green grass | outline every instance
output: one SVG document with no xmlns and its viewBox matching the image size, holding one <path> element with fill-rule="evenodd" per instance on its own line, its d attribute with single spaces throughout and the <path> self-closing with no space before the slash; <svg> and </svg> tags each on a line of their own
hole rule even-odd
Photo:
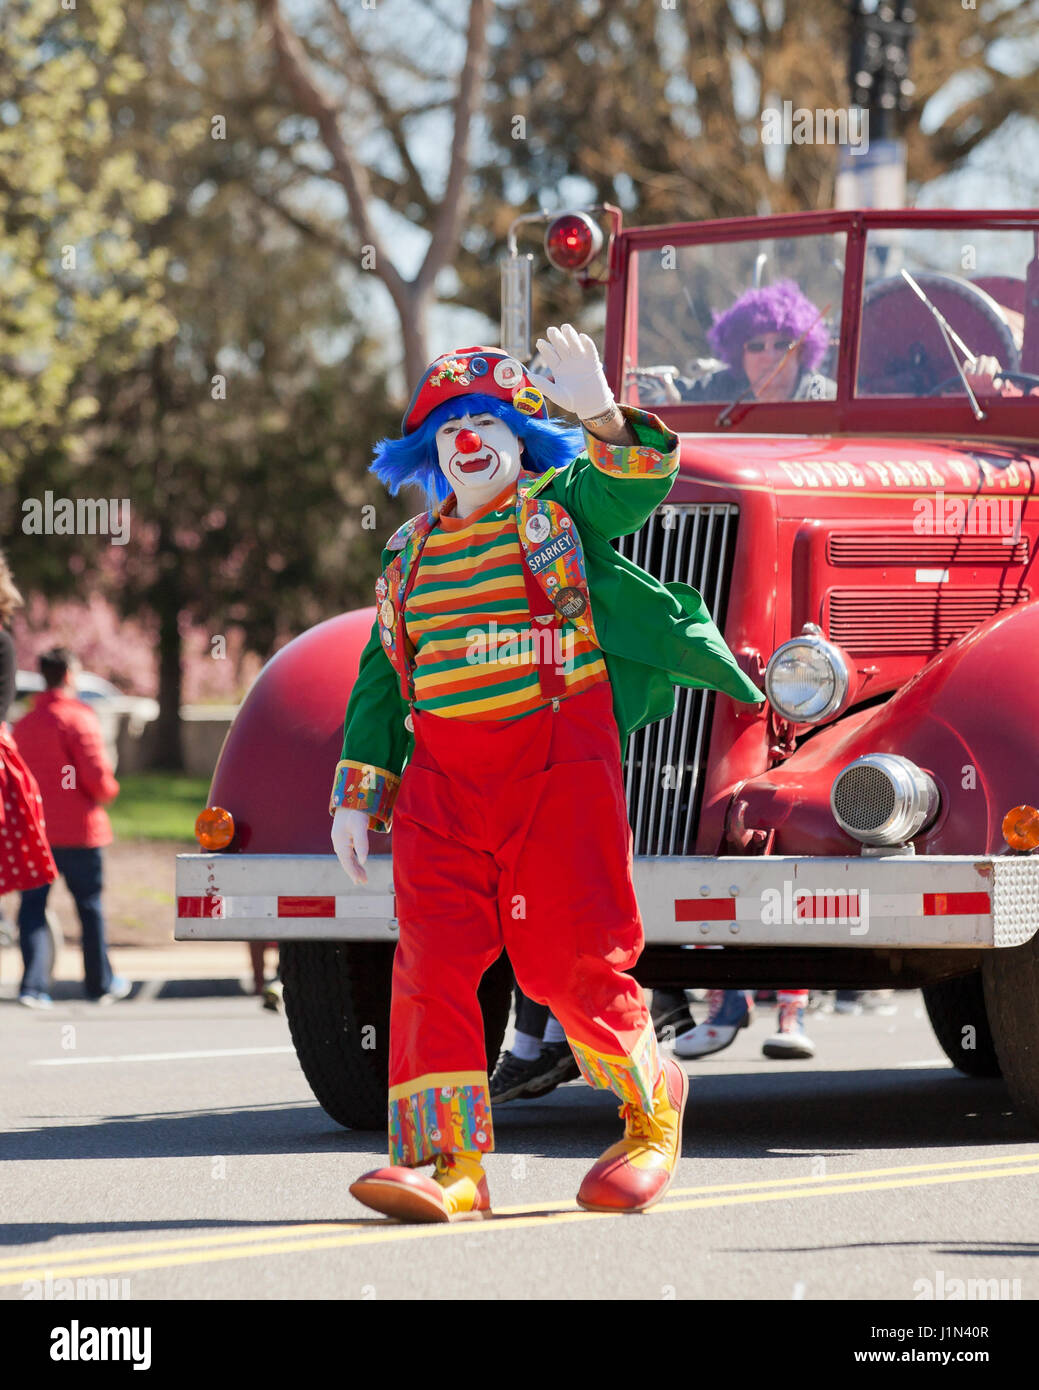
<svg viewBox="0 0 1039 1390">
<path fill-rule="evenodd" d="M 116 836 L 122 839 L 145 839 L 178 840 L 194 843 L 194 823 L 199 812 L 205 807 L 209 786 L 209 778 L 164 772 L 147 772 L 119 776 L 121 791 L 118 799 L 107 808 Z"/>
</svg>

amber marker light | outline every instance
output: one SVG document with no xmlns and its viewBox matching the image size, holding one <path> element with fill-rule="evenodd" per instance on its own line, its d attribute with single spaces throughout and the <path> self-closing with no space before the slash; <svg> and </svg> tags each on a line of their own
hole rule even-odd
<svg viewBox="0 0 1039 1390">
<path fill-rule="evenodd" d="M 1010 848 L 1017 851 L 1032 851 L 1039 845 L 1039 809 L 1026 804 L 1015 807 L 1005 814 L 1002 824 L 1002 833 Z"/>
<path fill-rule="evenodd" d="M 232 841 L 235 831 L 234 821 L 230 812 L 220 807 L 208 807 L 199 814 L 195 823 L 195 836 L 202 850 L 216 851 L 224 849 Z"/>
</svg>

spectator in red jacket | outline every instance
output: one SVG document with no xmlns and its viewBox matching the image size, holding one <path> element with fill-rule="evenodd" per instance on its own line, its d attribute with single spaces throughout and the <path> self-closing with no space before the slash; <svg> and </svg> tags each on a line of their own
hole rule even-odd
<svg viewBox="0 0 1039 1390">
<path fill-rule="evenodd" d="M 75 659 L 66 648 L 54 648 L 39 657 L 39 668 L 47 685 L 30 712 L 15 724 L 19 749 L 40 786 L 49 840 L 57 867 L 75 901 L 81 925 L 86 997 L 103 1003 L 127 997 L 132 988 L 128 981 L 113 975 L 107 955 L 101 903 L 102 881 L 102 847 L 112 841 L 111 825 L 103 806 L 117 796 L 120 788 L 106 757 L 100 725 L 95 713 L 75 696 Z M 20 994 L 21 1002 L 37 1007 L 50 1005 L 46 975 L 46 906 L 49 884 L 23 892 L 18 918 L 24 973 Z"/>
</svg>

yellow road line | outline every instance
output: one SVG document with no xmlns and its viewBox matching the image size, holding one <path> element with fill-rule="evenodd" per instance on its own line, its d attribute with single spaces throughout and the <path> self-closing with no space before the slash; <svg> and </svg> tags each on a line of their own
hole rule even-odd
<svg viewBox="0 0 1039 1390">
<path fill-rule="evenodd" d="M 747 1180 L 742 1182 L 670 1189 L 668 1197 L 670 1202 L 676 1197 L 774 1187 L 786 1188 L 799 1185 L 847 1182 L 854 1180 L 910 1173 L 1001 1164 L 1019 1164 L 1039 1162 L 1039 1151 L 1015 1156 L 1004 1156 L 911 1165 L 784 1178 Z M 571 1203 L 532 1203 L 526 1205 L 495 1209 L 495 1213 L 503 1215 L 544 1210 L 550 1207 L 565 1210 Z"/>
<path fill-rule="evenodd" d="M 143 1241 L 96 1247 L 84 1247 L 79 1251 L 58 1252 L 58 1259 L 65 1255 L 91 1257 L 162 1251 L 219 1244 L 241 1244 L 288 1237 L 293 1234 L 304 1235 L 329 1232 L 342 1232 L 344 1227 L 352 1225 L 367 1228 L 367 1220 L 347 1220 L 318 1223 L 282 1224 L 242 1231 L 229 1229 L 225 1231 L 212 1230 L 205 1234 L 149 1242 Z M 42 1253 L 29 1256 L 17 1255 L 0 1258 L 0 1270 L 8 1267 L 24 1265 L 27 1260 L 40 1263 L 42 1268 L 55 1258 L 54 1253 L 47 1255 Z"/>
<path fill-rule="evenodd" d="M 343 1231 L 350 1224 L 366 1229 L 371 1222 L 368 1218 L 363 1220 L 292 1224 L 288 1223 L 243 1231 L 216 1231 L 149 1242 L 138 1241 L 106 1246 L 84 1247 L 81 1252 L 67 1251 L 69 1258 L 143 1254 L 197 1247 L 243 1244 Z M 951 1169 L 1039 1162 L 1038 1152 L 959 1160 L 783 1178 L 746 1180 L 742 1182 L 689 1187 L 672 1187 L 667 1200 L 673 1204 L 674 1198 L 761 1189 L 855 1182 L 870 1178 Z M 573 1209 L 573 1199 L 494 1207 L 495 1217 L 519 1216 L 528 1213 L 567 1212 Z M 55 1258 L 55 1252 L 0 1257 L 0 1269 L 34 1263 L 47 1267 Z"/>
<path fill-rule="evenodd" d="M 53 1279 L 113 1275 L 131 1270 L 167 1268 L 281 1254 L 492 1232 L 611 1218 L 614 1214 L 577 1211 L 553 1211 L 547 1203 L 539 1216 L 510 1216 L 501 1211 L 488 1221 L 418 1225 L 380 1225 L 375 1230 L 358 1230 L 305 1240 L 293 1239 L 259 1240 L 230 1247 L 225 1240 L 212 1249 L 186 1250 L 157 1259 L 150 1256 L 98 1261 L 96 1249 L 76 1253 L 52 1252 L 49 1262 L 6 1272 L 0 1279 L 0 1286 L 14 1285 L 49 1274 Z M 863 1182 L 854 1174 L 834 1175 L 832 1186 L 817 1178 L 815 1186 L 762 1192 L 731 1192 L 722 1196 L 701 1196 L 679 1201 L 666 1200 L 645 1215 L 655 1216 L 678 1211 L 892 1189 L 996 1179 L 1039 1173 L 1039 1165 L 914 1177 L 903 1180 Z M 63 1256 L 69 1263 L 54 1265 Z"/>
</svg>

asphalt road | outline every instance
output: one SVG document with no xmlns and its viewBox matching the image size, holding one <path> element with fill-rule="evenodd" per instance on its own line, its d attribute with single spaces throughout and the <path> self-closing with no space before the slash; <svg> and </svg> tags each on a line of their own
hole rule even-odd
<svg viewBox="0 0 1039 1390">
<path fill-rule="evenodd" d="M 284 1018 L 262 1011 L 254 998 L 135 1000 L 107 1008 L 69 1002 L 46 1015 L 0 1004 L 0 1122 L 2 1126 L 0 1296 L 12 1301 L 38 1295 L 48 1279 L 115 1279 L 108 1292 L 132 1299 L 350 1299 L 551 1298 L 903 1300 L 954 1296 L 960 1279 L 966 1296 L 1039 1297 L 1039 1134 L 1013 1110 L 1002 1083 L 964 1079 L 942 1058 L 916 994 L 902 994 L 894 1016 L 810 1016 L 818 1056 L 811 1062 L 768 1062 L 759 1047 L 774 1022 L 769 1008 L 722 1054 L 686 1065 L 693 1082 L 681 1164 L 665 1201 L 641 1218 L 582 1213 L 573 1198 L 585 1169 L 620 1133 L 615 1101 L 576 1082 L 537 1102 L 510 1103 L 496 1112 L 497 1151 L 487 1161 L 495 1218 L 481 1223 L 402 1227 L 357 1206 L 346 1189 L 353 1176 L 386 1160 L 381 1136 L 342 1131 L 315 1104 L 295 1059 Z"/>
</svg>

